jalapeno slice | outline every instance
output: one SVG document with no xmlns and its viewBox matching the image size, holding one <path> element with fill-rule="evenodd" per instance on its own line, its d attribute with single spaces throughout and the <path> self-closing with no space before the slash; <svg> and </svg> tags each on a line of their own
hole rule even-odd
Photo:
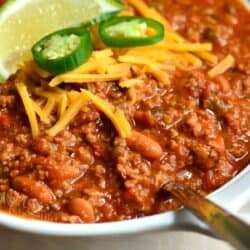
<svg viewBox="0 0 250 250">
<path fill-rule="evenodd" d="M 51 73 L 56 74 L 64 73 L 68 71 L 72 70 L 87 61 L 92 53 L 93 47 L 90 32 L 83 28 L 69 28 L 60 30 L 46 36 L 36 43 L 32 48 L 32 52 L 34 60 L 41 68 Z"/>
<path fill-rule="evenodd" d="M 100 37 L 104 44 L 111 47 L 119 47 L 117 48 L 127 47 L 144 46 L 154 44 L 160 42 L 164 37 L 164 26 L 160 23 L 152 19 L 136 16 L 137 17 L 131 16 L 120 16 L 122 17 L 117 17 L 101 22 L 99 26 L 99 31 Z"/>
</svg>

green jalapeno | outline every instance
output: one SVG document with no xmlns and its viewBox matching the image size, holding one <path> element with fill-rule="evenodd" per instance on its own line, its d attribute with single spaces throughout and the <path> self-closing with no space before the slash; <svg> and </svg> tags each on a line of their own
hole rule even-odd
<svg viewBox="0 0 250 250">
<path fill-rule="evenodd" d="M 117 17 L 101 22 L 99 26 L 99 31 L 100 37 L 104 44 L 111 47 L 119 47 L 117 48 L 127 47 L 144 46 L 154 44 L 163 40 L 164 36 L 164 26 L 160 23 L 152 19 L 136 16 L 120 16 L 122 17 Z"/>
<path fill-rule="evenodd" d="M 32 52 L 34 60 L 41 68 L 51 73 L 56 74 L 64 73 L 68 71 L 72 70 L 87 61 L 92 53 L 93 47 L 90 32 L 83 28 L 69 28 L 60 30 L 46 36 L 36 43 L 32 48 Z"/>
</svg>

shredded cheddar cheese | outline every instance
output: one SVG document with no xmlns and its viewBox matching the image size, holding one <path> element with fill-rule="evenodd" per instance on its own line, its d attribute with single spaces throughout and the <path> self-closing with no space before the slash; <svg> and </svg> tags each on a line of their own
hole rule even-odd
<svg viewBox="0 0 250 250">
<path fill-rule="evenodd" d="M 109 57 L 111 57 L 115 54 L 114 53 L 111 49 L 103 49 L 105 50 L 101 50 L 93 52 L 92 58 L 93 57 L 95 59 L 105 59 Z"/>
<path fill-rule="evenodd" d="M 120 87 L 125 88 L 130 88 L 136 85 L 140 85 L 144 83 L 145 82 L 141 79 L 132 79 L 134 78 L 126 80 L 120 82 L 119 85 Z"/>
<path fill-rule="evenodd" d="M 39 134 L 39 128 L 37 120 L 36 115 L 34 108 L 32 104 L 32 101 L 29 95 L 27 87 L 23 81 L 18 80 L 15 84 L 17 90 L 21 98 L 26 112 L 30 123 L 32 135 L 33 137 L 37 137 Z"/>
<path fill-rule="evenodd" d="M 178 34 L 172 30 L 171 26 L 163 16 L 156 10 L 150 7 L 142 0 L 127 0 L 127 2 L 137 10 L 141 15 L 149 18 L 154 19 L 160 22 L 164 25 L 165 29 L 165 41 L 162 43 L 167 42 L 173 42 L 177 44 L 179 44 L 179 49 L 184 48 L 181 50 L 185 50 L 184 47 L 185 42 L 186 44 L 186 40 Z M 211 53 L 206 51 L 201 50 L 203 51 L 195 51 L 196 55 L 203 59 L 208 61 L 209 62 L 214 64 L 217 63 L 217 57 Z"/>
<path fill-rule="evenodd" d="M 213 78 L 219 75 L 224 73 L 225 72 L 229 69 L 233 67 L 235 63 L 235 58 L 231 55 L 229 55 L 226 57 L 221 61 L 213 68 L 208 72 L 208 74 L 210 78 Z"/>
<path fill-rule="evenodd" d="M 113 81 L 121 79 L 124 77 L 126 77 L 126 73 L 125 75 L 124 72 L 119 72 L 121 73 L 113 74 L 65 74 L 61 76 L 55 77 L 49 84 L 50 87 L 54 87 L 57 86 L 62 83 L 85 83 L 103 81 Z"/>
<path fill-rule="evenodd" d="M 63 117 L 62 116 L 66 110 L 68 103 L 68 98 L 66 93 L 63 93 L 60 98 L 60 100 L 58 104 L 58 113 L 59 117 Z"/>
<path fill-rule="evenodd" d="M 154 19 L 159 22 L 162 23 L 167 30 L 171 28 L 170 24 L 167 21 L 162 15 L 153 8 L 151 8 L 144 2 L 140 0 L 127 0 L 128 3 L 132 6 L 143 16 Z"/>
<path fill-rule="evenodd" d="M 128 93 L 128 94 L 130 98 L 130 102 L 133 106 L 135 104 L 137 100 L 136 97 L 136 91 L 134 86 L 133 86 L 129 88 Z"/>
<path fill-rule="evenodd" d="M 171 50 L 169 51 L 187 52 L 198 52 L 211 51 L 212 49 L 212 44 L 210 43 L 185 43 L 174 43 L 164 42 L 157 45 L 155 46 L 162 49 Z"/>
<path fill-rule="evenodd" d="M 82 108 L 84 104 L 88 101 L 83 98 L 77 98 L 77 99 L 73 101 L 73 102 L 68 108 L 58 121 L 53 127 L 46 131 L 49 136 L 54 136 L 63 130 L 78 113 Z"/>
<path fill-rule="evenodd" d="M 48 98 L 48 100 L 45 106 L 43 111 L 44 111 L 46 117 L 49 117 L 54 109 L 56 105 L 56 99 L 52 98 Z"/>
<path fill-rule="evenodd" d="M 16 81 L 16 87 L 24 105 L 30 124 L 33 137 L 39 136 L 38 116 L 40 122 L 45 123 L 48 128 L 46 132 L 50 136 L 55 136 L 60 132 L 67 128 L 80 111 L 85 112 L 88 110 L 88 104 L 91 103 L 110 120 L 116 129 L 120 137 L 125 138 L 131 136 L 131 127 L 123 111 L 106 100 L 96 95 L 101 84 L 105 82 L 111 86 L 115 84 L 124 90 L 128 97 L 127 102 L 131 105 L 136 104 L 139 93 L 139 88 L 148 82 L 144 80 L 144 76 L 149 76 L 157 80 L 161 84 L 170 84 L 171 77 L 176 70 L 185 71 L 191 71 L 202 67 L 205 61 L 214 66 L 207 74 L 212 78 L 223 73 L 232 67 L 235 62 L 234 58 L 230 55 L 218 63 L 217 56 L 212 52 L 213 48 L 212 43 L 193 43 L 188 41 L 179 34 L 173 30 L 167 20 L 155 9 L 150 7 L 142 0 L 126 0 L 135 10 L 143 16 L 154 19 L 162 23 L 165 28 L 165 36 L 163 41 L 149 46 L 120 49 L 119 48 L 113 49 L 102 46 L 96 41 L 95 48 L 105 48 L 94 51 L 88 61 L 72 71 L 62 74 L 54 76 L 40 69 L 34 62 L 30 62 L 21 67 L 28 77 L 36 82 L 35 86 L 29 86 L 30 94 L 23 81 Z M 132 9 L 124 11 L 121 15 L 134 15 Z M 84 88 L 79 93 L 79 86 Z M 37 87 L 37 83 L 42 83 L 40 87 Z M 68 83 L 71 87 L 65 87 Z M 76 86 L 76 90 L 72 90 Z"/>
<path fill-rule="evenodd" d="M 125 138 L 130 137 L 131 133 L 131 127 L 125 116 L 124 112 L 110 103 L 106 101 L 86 90 L 82 89 L 82 97 L 87 98 L 101 111 L 110 119 L 120 136 L 120 137 Z"/>
<path fill-rule="evenodd" d="M 96 108 L 102 112 L 110 119 L 114 126 L 117 130 L 118 134 L 123 138 L 129 137 L 131 132 L 131 128 L 129 123 L 126 118 L 123 111 L 97 96 L 86 90 L 82 90 L 81 92 L 73 91 L 69 91 L 69 99 L 71 103 L 65 112 L 61 116 L 54 126 L 47 131 L 48 136 L 54 136 L 66 128 L 74 117 L 77 115 L 80 110 L 82 110 L 87 103 L 93 103 L 96 107 Z"/>
<path fill-rule="evenodd" d="M 49 100 L 49 98 L 57 100 L 59 98 L 60 94 L 51 89 L 44 89 L 41 87 L 37 88 L 34 88 L 33 90 L 35 94 L 41 97 L 48 98 Z"/>
<path fill-rule="evenodd" d="M 33 100 L 31 100 L 33 108 L 37 115 L 39 116 L 40 120 L 46 124 L 49 124 L 50 122 L 49 118 L 48 117 L 42 109 L 38 103 Z"/>
<path fill-rule="evenodd" d="M 148 59 L 136 57 L 136 56 L 125 55 L 119 57 L 118 60 L 122 62 L 128 63 L 145 66 L 149 71 L 151 73 L 157 78 L 160 82 L 167 83 L 169 82 L 168 73 L 162 70 L 161 71 L 159 64 L 158 64 L 155 62 L 151 61 Z"/>
<path fill-rule="evenodd" d="M 115 59 L 111 57 L 106 57 L 108 58 L 96 58 L 92 60 L 91 60 L 85 64 L 82 65 L 78 68 L 69 73 L 75 74 L 74 73 L 78 74 L 78 73 L 82 74 L 87 73 L 93 73 L 98 72 L 102 73 L 102 71 L 105 72 L 105 70 L 110 66 L 108 65 L 112 65 L 116 64 L 116 60 Z"/>
</svg>

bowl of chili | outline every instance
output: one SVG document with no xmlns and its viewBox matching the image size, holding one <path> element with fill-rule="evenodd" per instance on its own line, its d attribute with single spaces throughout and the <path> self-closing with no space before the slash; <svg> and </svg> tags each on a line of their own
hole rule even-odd
<svg viewBox="0 0 250 250">
<path fill-rule="evenodd" d="M 118 89 L 112 85 L 106 99 L 120 101 L 119 105 L 115 106 L 100 99 L 103 95 L 102 89 L 95 85 L 97 96 L 84 89 L 78 92 L 83 101 L 78 101 L 76 93 L 71 93 L 72 102 L 66 112 L 66 116 L 71 116 L 76 106 L 82 108 L 82 102 L 89 102 L 96 107 L 86 117 L 78 117 L 70 129 L 74 132 L 61 131 L 57 137 L 50 139 L 39 138 L 34 127 L 34 139 L 27 138 L 27 128 L 20 115 L 15 113 L 16 103 L 10 101 L 13 97 L 13 86 L 3 88 L 1 105 L 5 105 L 1 114 L 1 124 L 4 129 L 1 133 L 1 151 L 6 151 L 8 155 L 1 153 L 1 162 L 14 169 L 7 182 L 2 178 L 0 184 L 4 194 L 3 210 L 17 213 L 25 202 L 28 213 L 20 212 L 21 216 L 41 219 L 32 220 L 0 213 L 0 221 L 3 226 L 20 231 L 47 236 L 81 237 L 87 246 L 91 246 L 94 238 L 133 234 L 156 230 L 167 229 L 171 230 L 188 229 L 205 233 L 204 229 L 183 209 L 161 213 L 178 207 L 178 203 L 155 193 L 156 183 L 169 178 L 184 182 L 201 192 L 210 192 L 221 186 L 218 190 L 211 193 L 209 197 L 222 206 L 232 205 L 232 199 L 238 201 L 238 205 L 248 200 L 250 174 L 248 164 L 249 138 L 249 128 L 247 124 L 249 117 L 248 99 L 249 79 L 249 66 L 247 62 L 249 53 L 248 40 L 245 36 L 249 31 L 250 16 L 240 3 L 205 1 L 196 0 L 194 9 L 185 3 L 165 3 L 163 9 L 173 28 L 193 42 L 211 42 L 214 46 L 215 53 L 221 61 L 220 68 L 215 66 L 206 77 L 201 69 L 187 74 L 180 71 L 174 77 L 175 88 L 159 87 L 155 81 L 167 82 L 166 78 L 155 69 L 155 65 L 161 68 L 163 64 L 145 64 L 146 72 L 154 73 L 153 78 L 139 79 L 147 82 L 148 89 L 143 88 L 140 94 L 149 91 L 151 96 L 143 95 L 139 110 L 135 110 L 133 115 L 136 131 L 130 131 L 121 105 L 121 88 L 129 84 L 117 72 L 113 73 L 111 80 L 123 79 Z M 97 52 L 91 57 L 92 50 L 89 33 L 77 28 L 57 32 L 42 39 L 33 48 L 34 60 L 42 69 L 54 74 L 63 74 L 48 83 L 50 87 L 56 87 L 62 83 L 77 81 L 78 72 L 71 75 L 66 73 L 88 60 L 101 60 Z M 164 24 L 149 18 L 133 17 L 116 17 L 102 21 L 99 27 L 99 34 L 102 42 L 108 46 L 117 48 L 145 46 L 171 47 L 170 54 L 174 51 L 180 53 L 183 48 L 178 45 L 183 39 L 175 36 L 176 44 L 162 44 L 165 35 L 170 37 L 172 33 L 164 33 Z M 67 40 L 63 39 L 63 62 L 60 56 L 61 50 L 51 57 L 50 48 L 69 33 L 70 43 L 77 44 L 68 51 L 64 50 Z M 58 90 L 46 93 L 37 87 L 32 94 L 47 98 L 46 111 L 53 105 L 48 96 L 62 100 L 65 93 Z M 16 83 L 17 92 L 23 100 L 29 89 L 21 84 L 23 77 L 21 74 Z M 133 58 L 138 51 L 133 51 L 119 58 L 122 67 Z M 61 190 L 68 189 L 63 185 L 69 185 L 69 190 L 73 188 L 73 193 L 60 199 L 60 204 L 54 202 L 55 197 L 60 198 Z M 57 126 L 49 129 L 48 134 L 57 134 L 57 130 L 65 120 L 59 120 Z M 184 54 L 190 58 L 195 53 L 201 53 L 199 47 L 188 45 L 193 54 Z M 228 72 L 219 72 L 222 66 L 229 63 L 235 64 Z M 118 165 L 118 175 L 112 172 L 113 154 Z M 121 177 L 127 190 L 122 195 L 118 187 Z M 88 180 L 78 183 L 82 173 L 87 173 Z M 15 163 L 26 171 L 16 174 Z M 73 164 L 75 154 L 80 159 L 81 165 Z M 81 46 L 85 42 L 89 47 L 83 51 L 77 51 Z M 84 81 L 91 83 L 91 75 L 84 75 Z M 9 104 L 12 113 L 10 116 L 4 111 Z M 43 132 L 48 128 L 50 121 L 39 129 Z M 145 25 L 150 29 L 150 35 L 144 35 Z M 21 191 L 26 196 L 30 196 L 30 201 L 17 193 Z M 77 138 L 85 138 L 83 148 Z M 234 58 L 228 57 L 223 61 L 229 50 Z M 145 66 L 141 61 L 137 58 L 136 65 Z M 35 159 L 27 152 L 31 149 L 35 154 Z M 149 181 L 152 177 L 155 181 L 152 189 Z M 157 104 L 157 98 L 164 101 L 164 105 Z M 136 164 L 141 165 L 137 171 L 132 171 Z M 62 222 L 81 223 L 73 225 L 62 224 Z M 75 216 L 64 215 L 64 209 Z M 14 125 L 17 131 L 6 130 Z M 204 66 L 209 68 L 213 58 Z M 29 103 L 23 101 L 27 112 Z M 224 122 L 216 123 L 214 116 Z M 129 165 L 124 171 L 121 163 Z M 81 124 L 82 120 L 88 123 L 88 127 Z M 150 51 L 146 48 L 141 52 L 146 54 Z M 200 166 L 198 170 L 192 166 L 196 164 Z M 21 142 L 25 151 L 18 147 Z M 98 136 L 94 138 L 91 128 Z M 96 197 L 98 193 L 102 192 L 101 198 Z M 157 203 L 152 203 L 152 197 L 156 199 Z M 116 131 L 122 139 L 116 138 Z M 5 187 L 12 189 L 6 193 Z M 54 168 L 57 163 L 61 169 Z M 107 63 L 110 57 L 104 57 Z M 142 57 L 145 63 L 149 59 Z M 115 150 L 111 149 L 115 141 Z M 34 165 L 38 171 L 33 172 Z M 127 68 L 121 68 L 123 73 Z M 112 124 L 117 131 L 112 130 Z M 94 169 L 88 168 L 94 164 Z M 163 114 L 167 109 L 168 115 Z M 28 166 L 32 162 L 32 169 Z M 4 169 L 1 173 L 5 177 Z M 140 174 L 146 178 L 139 178 Z M 79 124 L 83 127 L 78 130 Z M 9 159 L 13 153 L 14 157 Z"/>
</svg>

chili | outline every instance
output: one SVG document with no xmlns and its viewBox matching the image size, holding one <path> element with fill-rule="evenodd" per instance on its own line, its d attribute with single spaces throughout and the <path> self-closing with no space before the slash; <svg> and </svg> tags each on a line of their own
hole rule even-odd
<svg viewBox="0 0 250 250">
<path fill-rule="evenodd" d="M 250 111 L 249 107 L 250 85 L 250 46 L 250 14 L 238 0 L 210 1 L 214 3 L 204 8 L 204 0 L 162 0 L 157 2 L 158 7 L 176 32 L 189 41 L 199 43 L 212 41 L 213 45 L 213 52 L 220 60 L 231 53 L 235 58 L 235 67 L 212 80 L 207 73 L 211 68 L 210 64 L 204 62 L 201 68 L 186 71 L 178 68 L 167 71 L 169 78 L 169 84 L 162 83 L 151 74 L 146 74 L 143 66 L 132 67 L 131 78 L 138 74 L 142 82 L 132 86 L 133 92 L 119 86 L 116 81 L 66 84 L 62 85 L 62 91 L 69 90 L 73 95 L 66 95 L 60 92 L 61 88 L 54 88 L 53 100 L 68 98 L 70 106 L 74 99 L 74 92 L 82 88 L 87 88 L 100 97 L 123 110 L 133 129 L 132 137 L 125 140 L 118 135 L 111 121 L 90 101 L 77 115 L 66 128 L 54 137 L 46 136 L 48 125 L 44 122 L 39 122 L 40 136 L 32 139 L 29 122 L 19 96 L 14 86 L 15 74 L 0 88 L 0 210 L 20 216 L 36 219 L 64 223 L 85 223 L 119 221 L 160 213 L 175 209 L 180 205 L 173 197 L 158 192 L 162 184 L 168 181 L 180 182 L 205 195 L 223 185 L 237 174 L 250 163 Z M 30 93 L 33 100 L 44 110 L 48 110 L 50 99 L 43 97 L 30 85 Z M 50 114 L 50 121 L 54 123 L 60 114 L 61 107 L 56 107 Z M 154 50 L 138 49 L 147 53 L 154 57 Z M 98 56 L 102 65 L 112 63 Z M 99 71 L 104 72 L 105 68 L 97 66 Z M 214 38 L 207 35 L 208 28 Z M 171 50 L 167 59 L 172 60 Z M 192 58 L 192 54 L 188 52 L 187 57 Z M 34 86 L 40 86 L 34 81 Z M 48 94 L 45 88 L 43 94 Z M 237 193 L 231 199 L 237 198 Z"/>
</svg>

